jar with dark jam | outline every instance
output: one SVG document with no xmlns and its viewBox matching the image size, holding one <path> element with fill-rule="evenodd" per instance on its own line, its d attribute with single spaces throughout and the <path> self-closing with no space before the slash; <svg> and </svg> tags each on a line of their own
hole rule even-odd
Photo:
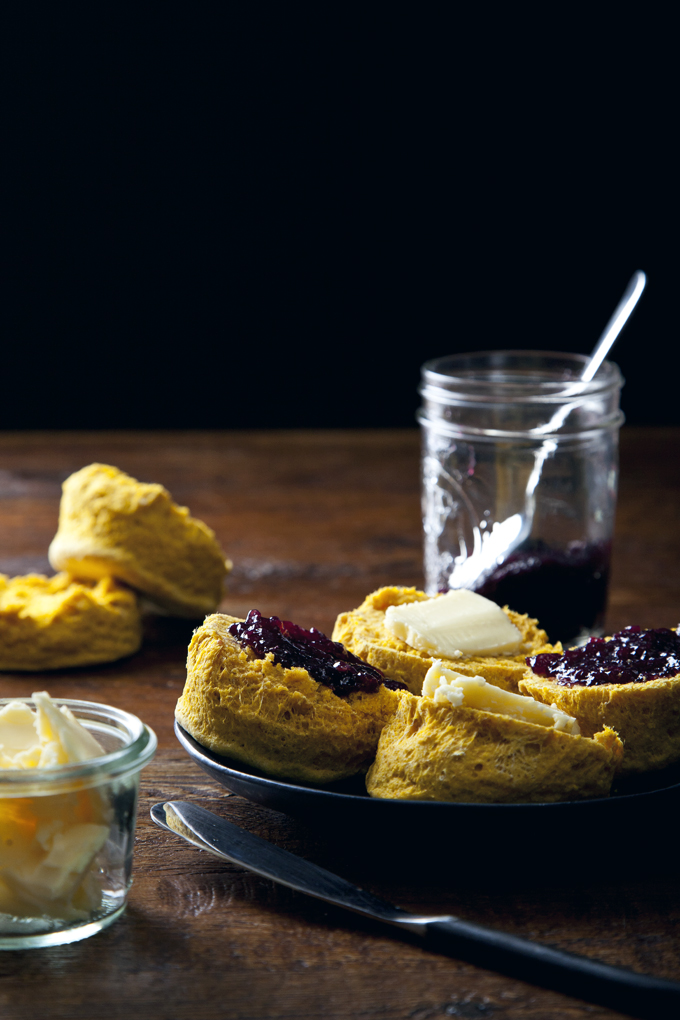
<svg viewBox="0 0 680 1020">
<path fill-rule="evenodd" d="M 422 372 L 422 406 L 419 417 L 423 433 L 422 478 L 426 589 L 431 594 L 456 588 L 470 588 L 500 604 L 537 618 L 551 640 L 569 644 L 603 632 L 617 489 L 618 433 L 623 417 L 618 406 L 622 377 L 615 364 L 605 362 L 590 382 L 580 379 L 589 360 L 586 355 L 522 351 L 491 352 L 454 355 L 425 363 Z"/>
</svg>

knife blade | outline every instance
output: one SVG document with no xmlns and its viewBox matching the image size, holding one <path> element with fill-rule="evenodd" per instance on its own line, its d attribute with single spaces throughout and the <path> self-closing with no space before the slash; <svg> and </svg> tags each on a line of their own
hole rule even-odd
<svg viewBox="0 0 680 1020">
<path fill-rule="evenodd" d="M 645 1020 L 676 1020 L 680 1013 L 680 984 L 612 966 L 451 916 L 414 914 L 391 904 L 317 865 L 285 850 L 196 805 L 181 801 L 171 801 L 151 807 L 151 817 L 156 824 L 180 836 L 199 848 L 295 890 L 363 915 L 422 935 L 433 949 L 522 980 L 593 1002 Z"/>
</svg>

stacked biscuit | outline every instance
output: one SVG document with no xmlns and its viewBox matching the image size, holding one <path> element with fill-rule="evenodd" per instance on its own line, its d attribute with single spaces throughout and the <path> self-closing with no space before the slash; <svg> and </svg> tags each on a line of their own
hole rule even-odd
<svg viewBox="0 0 680 1020">
<path fill-rule="evenodd" d="M 497 615 L 486 647 L 475 635 L 467 648 L 449 646 L 448 655 L 434 648 L 410 620 L 425 605 L 439 609 L 459 595 L 429 597 L 413 588 L 388 587 L 371 593 L 360 607 L 338 617 L 332 639 L 402 689 L 340 695 L 314 679 L 306 669 L 283 667 L 274 651 L 264 655 L 238 640 L 234 618 L 213 616 L 195 633 L 189 651 L 187 684 L 175 712 L 179 723 L 197 740 L 214 751 L 281 778 L 322 783 L 365 771 L 368 792 L 374 797 L 507 803 L 559 801 L 607 795 L 623 757 L 623 742 L 606 720 L 583 731 L 574 715 L 548 700 L 518 693 L 527 674 L 526 656 L 562 650 L 551 646 L 536 621 L 466 592 L 464 597 L 486 603 Z M 466 645 L 458 633 L 457 644 Z"/>
<path fill-rule="evenodd" d="M 204 523 L 191 517 L 187 509 L 176 505 L 162 485 L 141 483 L 113 466 L 94 463 L 73 474 L 64 482 L 58 530 L 48 552 L 51 565 L 60 573 L 50 578 L 39 575 L 11 578 L 0 574 L 0 669 L 18 671 L 51 669 L 108 662 L 136 652 L 141 645 L 142 633 L 138 595 L 142 595 L 170 613 L 195 619 L 215 610 L 221 598 L 224 578 L 231 564 L 225 560 L 213 532 Z"/>
</svg>

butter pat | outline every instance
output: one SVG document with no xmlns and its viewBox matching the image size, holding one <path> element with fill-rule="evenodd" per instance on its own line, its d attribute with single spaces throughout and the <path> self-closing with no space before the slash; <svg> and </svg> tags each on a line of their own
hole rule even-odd
<svg viewBox="0 0 680 1020">
<path fill-rule="evenodd" d="M 437 659 L 426 675 L 423 684 L 422 694 L 438 703 L 448 702 L 455 707 L 463 706 L 512 717 L 522 721 L 555 729 L 573 735 L 580 735 L 580 730 L 577 721 L 554 705 L 550 706 L 540 703 L 529 697 L 510 693 L 488 683 L 481 677 L 467 677 L 445 667 Z"/>
<path fill-rule="evenodd" d="M 105 754 L 103 748 L 76 719 L 66 706 L 58 708 L 46 692 L 39 692 L 32 695 L 37 708 L 36 714 L 24 702 L 12 702 L 0 711 L 0 768 L 39 768 L 85 761 Z"/>
<path fill-rule="evenodd" d="M 468 590 L 460 589 L 432 599 L 388 607 L 385 614 L 385 626 L 394 635 L 416 649 L 447 658 L 458 658 L 464 655 L 490 655 L 515 652 L 521 644 L 521 634 L 500 607 L 486 598 Z"/>
<path fill-rule="evenodd" d="M 58 709 L 46 692 L 39 692 L 32 695 L 38 710 L 36 724 L 41 743 L 54 745 L 53 753 L 57 759 L 49 764 L 64 764 L 86 761 L 104 754 L 103 748 L 85 727 L 81 725 L 65 705 Z"/>
</svg>

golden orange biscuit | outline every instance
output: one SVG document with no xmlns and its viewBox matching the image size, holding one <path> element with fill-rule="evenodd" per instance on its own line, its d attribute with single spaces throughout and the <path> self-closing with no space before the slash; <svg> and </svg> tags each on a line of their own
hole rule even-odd
<svg viewBox="0 0 680 1020">
<path fill-rule="evenodd" d="M 366 777 L 366 787 L 371 796 L 386 799 L 407 799 L 481 803 L 526 803 L 549 802 L 607 796 L 624 748 L 613 729 L 604 729 L 591 739 L 502 715 L 473 708 L 451 705 L 401 692 L 397 711 L 382 731 L 375 760 Z"/>
<path fill-rule="evenodd" d="M 397 693 L 382 686 L 374 693 L 357 692 L 341 698 L 328 687 L 315 681 L 304 668 L 286 668 L 276 663 L 271 653 L 261 660 L 229 634 L 229 626 L 237 621 L 234 617 L 218 614 L 208 617 L 194 635 L 189 647 L 186 685 L 176 707 L 176 720 L 200 743 L 219 754 L 236 759 L 277 777 L 323 784 L 343 778 L 366 769 L 373 759 L 382 727 L 397 705 Z"/>
<path fill-rule="evenodd" d="M 589 736 L 606 726 L 616 730 L 624 743 L 624 754 L 620 769 L 622 775 L 660 769 L 680 759 L 680 677 L 622 684 L 604 684 L 590 687 L 578 686 L 563 686 L 548 678 L 536 675 L 528 669 L 519 684 L 520 692 L 546 704 L 554 704 L 576 718 L 583 734 Z"/>
<path fill-rule="evenodd" d="M 5 575 L 0 575 L 0 669 L 15 671 L 44 670 L 109 662 L 134 653 L 140 648 L 142 637 L 141 619 L 136 597 L 132 591 L 108 577 L 95 581 L 78 582 L 64 572 L 50 578 L 35 574 L 10 579 Z"/>
<path fill-rule="evenodd" d="M 224 579 L 231 564 L 226 562 L 212 530 L 201 521 L 191 517 L 187 508 L 175 505 L 162 485 L 141 483 L 113 466 L 94 463 L 68 477 L 63 485 L 58 531 L 50 546 L 49 559 L 55 570 L 66 570 L 76 577 L 97 579 L 110 575 L 130 585 L 170 612 L 190 619 L 215 611 L 222 597 Z"/>
<path fill-rule="evenodd" d="M 425 676 L 435 660 L 435 656 L 415 648 L 396 637 L 385 627 L 385 611 L 390 606 L 429 599 L 425 593 L 414 588 L 391 586 L 382 588 L 368 595 L 357 609 L 338 615 L 332 638 L 342 643 L 356 655 L 378 668 L 389 678 L 404 683 L 413 694 L 420 695 Z M 514 612 L 505 606 L 504 612 L 521 633 L 522 644 L 516 655 L 508 656 L 463 656 L 454 660 L 438 657 L 444 665 L 465 675 L 482 677 L 492 684 L 514 693 L 518 692 L 518 683 L 526 671 L 525 656 L 542 651 L 562 651 L 561 645 L 548 645 L 546 632 L 539 628 L 537 620 Z"/>
</svg>

